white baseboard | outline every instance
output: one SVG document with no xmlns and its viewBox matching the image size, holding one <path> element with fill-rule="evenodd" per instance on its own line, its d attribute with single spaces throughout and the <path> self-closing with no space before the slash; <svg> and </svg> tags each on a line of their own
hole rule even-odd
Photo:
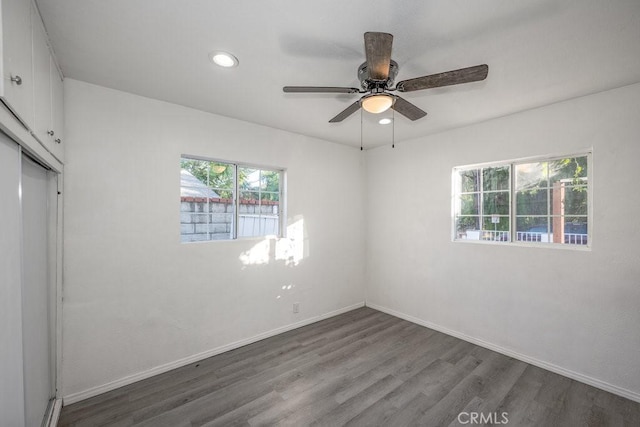
<svg viewBox="0 0 640 427">
<path fill-rule="evenodd" d="M 191 364 L 210 357 L 280 334 L 295 329 L 366 306 L 364 302 L 360 302 L 322 315 L 313 317 L 308 319 L 265 332 L 256 336 L 238 341 L 165 364 L 98 386 L 79 392 L 70 394 L 63 397 L 64 405 L 68 405 L 99 395 L 153 376 L 167 372 L 171 370 Z"/>
<path fill-rule="evenodd" d="M 46 427 L 56 427 L 59 419 L 63 403 L 62 399 L 55 399 L 48 415 L 47 422 L 43 425 Z"/>
<path fill-rule="evenodd" d="M 530 364 L 603 390 L 640 403 L 640 393 L 629 390 L 574 371 L 522 354 L 512 350 L 447 328 L 382 306 L 367 302 L 366 306 L 408 321 L 443 333 L 477 345 Z"/>
</svg>

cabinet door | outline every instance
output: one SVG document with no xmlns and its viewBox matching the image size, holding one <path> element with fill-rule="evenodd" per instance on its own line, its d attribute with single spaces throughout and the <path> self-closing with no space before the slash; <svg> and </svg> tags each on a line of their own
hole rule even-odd
<svg viewBox="0 0 640 427">
<path fill-rule="evenodd" d="M 32 65 L 30 1 L 20 0 L 1 0 L 2 32 L 2 57 L 0 61 L 2 65 L 2 79 L 0 85 L 0 95 L 5 103 L 24 125 L 28 126 L 33 114 L 33 96 Z"/>
<path fill-rule="evenodd" d="M 50 52 L 47 43 L 47 37 L 41 20 L 37 11 L 32 7 L 31 21 L 33 38 L 32 42 L 33 78 L 34 102 L 34 115 L 32 123 L 32 130 L 37 139 L 50 151 L 53 141 L 51 117 L 52 113 L 50 71 Z"/>
<path fill-rule="evenodd" d="M 64 162 L 64 151 L 65 147 L 64 130 L 64 114 L 63 91 L 63 80 L 56 65 L 55 61 L 51 56 L 50 65 L 51 97 L 52 121 L 52 128 L 55 133 L 53 137 L 53 142 L 52 153 L 57 157 L 60 162 Z"/>
</svg>

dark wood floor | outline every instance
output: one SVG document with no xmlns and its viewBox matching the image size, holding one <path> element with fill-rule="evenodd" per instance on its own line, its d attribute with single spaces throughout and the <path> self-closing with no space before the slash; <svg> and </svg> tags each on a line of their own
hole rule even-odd
<svg viewBox="0 0 640 427">
<path fill-rule="evenodd" d="M 640 426 L 640 404 L 597 389 L 452 337 L 368 308 L 363 308 L 222 354 L 63 408 L 58 426 L 150 426 L 157 427 L 257 425 L 320 426 L 434 426 L 469 425 L 471 414 L 476 413 L 497 424 L 508 422 L 509 426 L 537 425 L 542 426 Z"/>
</svg>

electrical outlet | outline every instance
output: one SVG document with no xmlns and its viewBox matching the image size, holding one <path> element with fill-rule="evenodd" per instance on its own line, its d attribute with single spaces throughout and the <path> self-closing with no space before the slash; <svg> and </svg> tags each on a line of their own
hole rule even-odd
<svg viewBox="0 0 640 427">
<path fill-rule="evenodd" d="M 294 304 L 293 302 L 293 313 L 299 313 L 299 302 L 295 302 Z"/>
</svg>

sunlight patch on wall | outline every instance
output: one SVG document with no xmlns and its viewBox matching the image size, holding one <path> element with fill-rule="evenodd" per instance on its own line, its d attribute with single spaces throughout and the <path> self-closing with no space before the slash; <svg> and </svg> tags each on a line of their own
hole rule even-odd
<svg viewBox="0 0 640 427">
<path fill-rule="evenodd" d="M 308 254 L 308 247 L 306 243 L 303 217 L 298 217 L 287 228 L 286 237 L 281 238 L 269 237 L 256 244 L 250 249 L 240 254 L 239 259 L 244 267 L 251 266 L 267 265 L 273 262 L 280 262 L 289 267 L 296 267 Z"/>
<path fill-rule="evenodd" d="M 276 245 L 275 259 L 284 261 L 289 266 L 297 266 L 301 260 L 305 258 L 305 247 L 304 224 L 303 218 L 300 218 L 287 227 L 286 238 L 279 239 Z"/>
<path fill-rule="evenodd" d="M 241 253 L 242 254 L 238 257 L 244 266 L 257 265 L 265 265 L 269 263 L 271 256 L 271 252 L 272 242 L 276 238 L 268 238 L 256 244 L 249 250 Z"/>
<path fill-rule="evenodd" d="M 280 299 L 282 298 L 282 294 L 293 291 L 296 286 L 297 285 L 289 284 L 288 285 L 284 285 L 281 287 L 282 293 L 276 296 L 276 299 Z"/>
</svg>

